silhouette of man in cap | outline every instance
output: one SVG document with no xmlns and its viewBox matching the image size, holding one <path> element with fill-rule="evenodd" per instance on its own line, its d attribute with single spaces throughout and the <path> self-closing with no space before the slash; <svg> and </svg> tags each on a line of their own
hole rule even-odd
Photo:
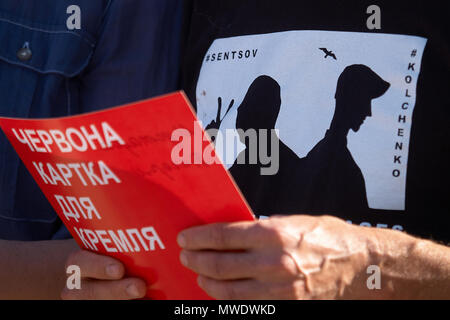
<svg viewBox="0 0 450 320">
<path fill-rule="evenodd" d="M 380 97 L 386 93 L 390 85 L 368 67 L 364 65 L 352 65 L 345 68 L 338 80 L 335 98 L 336 104 L 334 116 L 330 127 L 325 136 L 308 154 L 304 162 L 303 181 L 306 187 L 302 190 L 307 194 L 301 197 L 301 201 L 309 198 L 308 203 L 303 202 L 300 207 L 319 212 L 345 209 L 357 213 L 358 209 L 368 209 L 368 204 L 364 176 L 356 163 L 347 147 L 347 136 L 350 130 L 358 132 L 365 119 L 371 116 L 372 100 Z"/>
</svg>

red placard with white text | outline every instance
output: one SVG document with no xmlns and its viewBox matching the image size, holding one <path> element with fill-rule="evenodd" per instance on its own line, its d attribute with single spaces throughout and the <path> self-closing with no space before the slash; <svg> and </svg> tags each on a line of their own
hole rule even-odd
<svg viewBox="0 0 450 320">
<path fill-rule="evenodd" d="M 33 177 L 80 247 L 117 258 L 125 264 L 129 276 L 142 277 L 150 286 L 146 297 L 154 299 L 211 299 L 197 286 L 195 274 L 183 267 L 179 261 L 180 249 L 176 242 L 177 233 L 189 227 L 210 223 L 253 220 L 254 216 L 226 169 L 215 154 L 213 145 L 202 129 L 185 95 L 180 92 L 107 110 L 77 116 L 39 120 L 0 118 L 0 126 Z"/>
</svg>

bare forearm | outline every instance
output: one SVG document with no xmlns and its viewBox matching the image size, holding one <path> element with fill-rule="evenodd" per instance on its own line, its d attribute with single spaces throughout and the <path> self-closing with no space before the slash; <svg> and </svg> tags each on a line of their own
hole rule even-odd
<svg viewBox="0 0 450 320">
<path fill-rule="evenodd" d="M 58 299 L 65 282 L 65 270 L 64 265 L 69 253 L 77 248 L 76 243 L 72 240 L 28 242 L 24 242 L 0 240 L 0 299 Z"/>
<path fill-rule="evenodd" d="M 387 298 L 398 299 L 450 299 L 450 248 L 446 246 L 437 244 L 431 241 L 419 239 L 397 231 L 385 230 L 375 230 L 373 235 L 377 238 L 376 245 L 373 251 L 373 263 L 380 267 L 382 280 L 382 290 L 385 291 Z"/>
</svg>

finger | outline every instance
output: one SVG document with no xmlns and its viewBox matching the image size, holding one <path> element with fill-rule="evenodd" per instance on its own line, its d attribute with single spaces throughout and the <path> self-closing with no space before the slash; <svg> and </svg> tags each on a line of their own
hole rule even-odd
<svg viewBox="0 0 450 320">
<path fill-rule="evenodd" d="M 70 265 L 75 265 L 79 267 L 81 271 L 81 276 L 84 278 L 89 278 L 107 280 L 115 280 L 120 279 L 124 276 L 125 270 L 123 264 L 119 261 L 111 257 L 106 256 L 97 254 L 84 250 L 80 250 L 70 255 L 66 263 L 66 267 Z"/>
<path fill-rule="evenodd" d="M 180 254 L 180 260 L 183 265 L 198 274 L 212 279 L 221 280 L 257 279 L 264 282 L 271 282 L 298 277 L 298 270 L 296 265 L 292 258 L 281 251 L 275 250 L 236 252 L 193 251 L 183 250 Z"/>
<path fill-rule="evenodd" d="M 64 300 L 127 300 L 143 298 L 145 296 L 147 289 L 145 282 L 143 280 L 135 278 L 129 278 L 125 279 L 112 281 L 96 280 L 84 280 L 81 285 L 81 289 L 77 290 L 75 289 L 71 290 L 66 287 L 61 294 L 61 298 Z"/>
<path fill-rule="evenodd" d="M 278 244 L 276 230 L 270 227 L 263 221 L 255 222 L 221 223 L 195 227 L 182 231 L 178 236 L 177 240 L 180 247 L 190 250 L 240 250 L 256 248 L 264 246 Z"/>
<path fill-rule="evenodd" d="M 183 250 L 180 255 L 180 260 L 183 265 L 198 274 L 211 278 L 219 280 L 229 280 L 254 278 L 256 272 L 261 269 L 261 264 L 256 264 L 257 256 L 253 253 L 246 252 L 234 253 L 225 253 L 196 251 L 189 251 Z"/>
<path fill-rule="evenodd" d="M 305 282 L 300 280 L 271 284 L 263 283 L 256 280 L 220 281 L 201 276 L 198 276 L 198 285 L 210 296 L 219 300 L 263 300 L 302 299 L 305 295 Z"/>
</svg>

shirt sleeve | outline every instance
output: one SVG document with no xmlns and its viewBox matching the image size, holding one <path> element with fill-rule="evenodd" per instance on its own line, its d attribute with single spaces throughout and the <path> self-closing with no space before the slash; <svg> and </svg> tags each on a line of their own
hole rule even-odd
<svg viewBox="0 0 450 320">
<path fill-rule="evenodd" d="M 88 112 L 132 102 L 156 96 L 177 90 L 179 81 L 179 66 L 183 12 L 183 0 L 154 0 L 150 1 L 134 0 L 112 0 L 105 14 L 102 25 L 99 31 L 99 38 L 91 61 L 81 79 L 79 91 L 80 112 Z"/>
<path fill-rule="evenodd" d="M 89 112 L 149 98 L 177 90 L 179 81 L 179 67 L 183 6 L 183 0 L 154 0 L 150 1 L 134 0 L 112 0 L 105 12 L 94 53 L 86 70 L 75 83 L 79 88 L 74 92 L 78 92 L 79 110 L 72 110 L 77 113 Z M 51 239 L 55 240 L 70 239 L 71 235 L 63 223 Z"/>
</svg>

